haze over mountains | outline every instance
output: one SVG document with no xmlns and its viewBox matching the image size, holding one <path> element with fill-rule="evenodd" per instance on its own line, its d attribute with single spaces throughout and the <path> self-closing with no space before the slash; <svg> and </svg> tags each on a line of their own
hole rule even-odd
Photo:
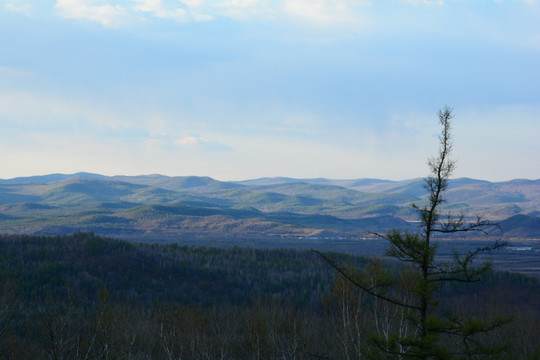
<svg viewBox="0 0 540 360">
<path fill-rule="evenodd" d="M 189 238 L 267 239 L 278 238 L 294 239 L 300 237 L 337 239 L 364 237 L 370 231 L 381 231 L 397 228 L 414 230 L 416 215 L 411 208 L 411 203 L 422 204 L 426 195 L 423 179 L 396 181 L 373 179 L 337 180 L 320 178 L 314 179 L 270 178 L 231 182 L 218 181 L 208 177 L 171 177 L 160 175 L 122 176 L 107 176 L 85 173 L 71 175 L 57 174 L 0 180 L 0 232 L 42 234 L 58 234 L 85 231 L 128 239 L 166 241 L 180 237 Z M 491 182 L 466 178 L 451 180 L 447 195 L 446 210 L 463 213 L 473 219 L 477 216 L 499 222 L 505 233 L 505 237 L 540 238 L 540 180 L 515 180 L 504 182 Z"/>
</svg>

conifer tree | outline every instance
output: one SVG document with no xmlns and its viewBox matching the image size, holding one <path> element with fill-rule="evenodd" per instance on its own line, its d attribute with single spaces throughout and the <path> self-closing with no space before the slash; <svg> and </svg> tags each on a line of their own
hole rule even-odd
<svg viewBox="0 0 540 360">
<path fill-rule="evenodd" d="M 500 317 L 487 321 L 481 321 L 463 314 L 443 313 L 436 292 L 438 285 L 447 282 L 475 282 L 481 280 L 481 274 L 489 270 L 492 264 L 484 262 L 479 265 L 475 263 L 479 255 L 497 249 L 505 244 L 498 240 L 488 246 L 474 249 L 464 254 L 455 253 L 452 261 L 440 261 L 437 256 L 438 244 L 433 235 L 463 233 L 475 231 L 485 233 L 496 225 L 478 218 L 472 222 L 468 222 L 463 214 L 441 216 L 441 205 L 446 201 L 443 196 L 448 187 L 450 178 L 456 164 L 450 157 L 452 149 L 451 130 L 452 110 L 447 107 L 439 111 L 439 119 L 442 129 L 439 138 L 439 150 L 437 156 L 428 160 L 430 176 L 425 179 L 425 187 L 428 192 L 427 202 L 424 206 L 412 205 L 419 215 L 420 222 L 416 232 L 394 230 L 376 235 L 388 241 L 389 245 L 386 255 L 399 261 L 402 266 L 400 273 L 395 276 L 379 276 L 379 281 L 375 282 L 364 273 L 353 272 L 337 264 L 332 258 L 320 253 L 326 260 L 348 280 L 363 291 L 402 310 L 403 316 L 410 324 L 413 330 L 406 334 L 398 333 L 388 336 L 372 335 L 372 343 L 378 351 L 370 353 L 370 358 L 421 359 L 452 359 L 457 358 L 478 359 L 498 354 L 503 350 L 501 346 L 493 346 L 487 345 L 478 340 L 478 336 L 505 324 L 507 320 Z M 404 273 L 408 275 L 406 281 L 408 289 L 404 290 Z M 404 291 L 409 294 L 403 296 Z"/>
</svg>

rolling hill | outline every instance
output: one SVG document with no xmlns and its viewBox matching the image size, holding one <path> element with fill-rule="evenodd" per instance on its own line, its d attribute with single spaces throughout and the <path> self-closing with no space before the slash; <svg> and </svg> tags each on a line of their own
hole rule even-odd
<svg viewBox="0 0 540 360">
<path fill-rule="evenodd" d="M 143 240 L 170 239 L 181 237 L 241 239 L 239 238 L 273 238 L 324 237 L 329 239 L 365 237 L 369 232 L 380 232 L 395 228 L 414 230 L 415 213 L 410 205 L 423 203 L 426 194 L 422 179 L 395 181 L 372 179 L 335 180 L 321 179 L 266 178 L 234 182 L 225 182 L 206 177 L 189 176 L 171 177 L 159 175 L 125 176 L 108 176 L 86 173 L 79 173 L 71 175 L 57 174 L 0 180 L 0 231 L 11 233 L 44 234 L 59 234 L 82 230 L 117 237 Z M 539 238 L 540 180 L 516 180 L 497 183 L 466 178 L 451 180 L 447 196 L 446 210 L 453 210 L 499 222 L 509 237 Z"/>
</svg>

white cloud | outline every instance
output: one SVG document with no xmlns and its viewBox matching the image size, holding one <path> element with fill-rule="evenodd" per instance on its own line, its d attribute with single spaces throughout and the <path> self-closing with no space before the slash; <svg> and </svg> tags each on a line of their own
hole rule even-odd
<svg viewBox="0 0 540 360">
<path fill-rule="evenodd" d="M 239 20 L 248 20 L 266 18 L 271 18 L 276 11 L 275 4 L 270 4 L 264 0 L 228 0 L 219 3 L 214 6 L 215 11 L 219 12 L 223 16 Z"/>
<path fill-rule="evenodd" d="M 180 147 L 196 147 L 200 148 L 204 150 L 215 151 L 228 151 L 233 149 L 227 145 L 199 136 L 188 136 L 186 137 L 178 138 L 174 140 L 175 144 Z"/>
<path fill-rule="evenodd" d="M 407 4 L 418 5 L 444 5 L 444 0 L 399 0 L 402 2 Z"/>
<path fill-rule="evenodd" d="M 178 1 L 166 3 L 162 0 L 138 0 L 118 1 L 104 0 L 100 1 L 96 0 L 58 0 L 55 6 L 62 17 L 70 19 L 81 19 L 96 22 L 106 27 L 114 28 L 119 27 L 129 22 L 140 21 L 148 17 L 153 17 L 161 19 L 168 19 L 180 22 L 195 21 L 205 21 L 212 20 L 213 16 L 199 11 L 205 8 L 205 4 L 201 1 L 194 0 L 182 2 Z"/>
<path fill-rule="evenodd" d="M 4 66 L 0 66 L 0 75 L 7 77 L 9 76 L 12 77 L 19 78 L 19 79 L 32 77 L 35 75 L 32 73 L 27 71 L 12 67 Z"/>
<path fill-rule="evenodd" d="M 182 0 L 180 1 L 191 8 L 196 8 L 201 7 L 205 5 L 205 2 L 201 0 Z"/>
<path fill-rule="evenodd" d="M 181 22 L 196 21 L 208 21 L 220 18 L 229 18 L 242 21 L 280 21 L 284 19 L 303 20 L 318 25 L 365 25 L 370 18 L 365 9 L 370 5 L 373 9 L 384 8 L 387 4 L 370 0 L 57 0 L 56 7 L 63 18 L 82 19 L 99 23 L 107 27 L 119 27 L 125 23 L 136 21 L 143 21 L 150 17 L 161 19 L 168 19 Z M 442 6 L 450 3 L 444 0 L 393 0 L 394 5 L 405 4 L 416 6 Z M 11 0 L 5 7 L 12 11 L 29 12 L 29 6 L 15 0 Z M 529 8 L 537 8 L 539 0 L 520 0 L 520 4 L 527 4 Z M 504 0 L 492 0 L 497 3 Z"/>
<path fill-rule="evenodd" d="M 160 11 L 162 5 L 160 0 L 135 0 L 133 1 L 138 4 L 133 7 L 136 11 L 151 12 Z"/>
<path fill-rule="evenodd" d="M 206 14 L 197 13 L 193 12 L 190 12 L 191 18 L 196 21 L 210 21 L 214 19 L 214 16 Z"/>
<path fill-rule="evenodd" d="M 138 4 L 133 7 L 134 11 L 145 12 L 150 13 L 157 18 L 170 19 L 183 22 L 190 20 L 188 13 L 185 9 L 179 7 L 171 9 L 166 8 L 161 0 L 132 0 Z"/>
<path fill-rule="evenodd" d="M 145 147 L 150 150 L 156 149 L 160 149 L 164 147 L 166 145 L 166 141 L 165 141 L 162 139 L 154 138 L 152 138 L 145 141 L 144 144 Z"/>
<path fill-rule="evenodd" d="M 0 92 L 0 117 L 11 119 L 20 123 L 26 122 L 30 123 L 39 122 L 41 118 L 50 116 L 58 121 L 63 118 L 66 118 L 73 115 L 72 107 L 51 97 L 45 96 L 37 96 L 31 93 L 16 91 L 7 91 L 5 92 Z"/>
<path fill-rule="evenodd" d="M 194 145 L 198 143 L 204 142 L 208 142 L 208 140 L 200 137 L 188 136 L 189 137 L 179 138 L 174 141 L 175 143 L 176 144 L 182 146 L 190 145 Z"/>
<path fill-rule="evenodd" d="M 31 5 L 29 3 L 25 3 L 18 1 L 20 2 L 14 2 L 6 3 L 4 7 L 7 10 L 20 13 L 27 15 L 31 15 L 30 14 Z"/>
<path fill-rule="evenodd" d="M 86 131 L 91 130 L 100 133 L 120 134 L 127 131 L 132 131 L 141 125 L 139 120 L 135 120 L 133 116 L 120 114 L 116 111 L 103 107 L 98 104 L 86 102 L 79 99 L 70 99 L 52 94 L 35 93 L 31 92 L 9 90 L 0 92 L 0 125 L 20 129 L 49 129 L 64 132 L 74 131 L 74 127 Z"/>
<path fill-rule="evenodd" d="M 257 0 L 227 0 L 215 4 L 213 11 L 221 11 L 221 15 L 240 20 L 267 19 L 279 19 L 287 16 L 291 16 L 320 23 L 327 23 L 344 21 L 350 19 L 354 6 L 363 6 L 372 4 L 370 0 L 360 0 L 356 1 L 344 0 L 285 0 L 279 1 Z M 196 6 L 201 6 L 201 3 L 197 0 L 184 1 L 187 5 L 193 1 Z"/>
<path fill-rule="evenodd" d="M 96 22 L 106 27 L 118 27 L 131 20 L 137 19 L 142 20 L 149 16 L 162 19 L 169 19 L 181 22 L 194 21 L 207 21 L 222 17 L 245 21 L 256 20 L 277 20 L 289 17 L 299 18 L 321 24 L 348 22 L 360 14 L 354 9 L 359 6 L 372 5 L 371 0 L 283 0 L 279 1 L 271 0 L 221 0 L 217 1 L 187 0 L 169 2 L 161 0 L 57 0 L 56 7 L 62 17 L 70 19 L 81 19 Z"/>
<path fill-rule="evenodd" d="M 350 14 L 350 7 L 348 1 L 338 0 L 289 0 L 284 2 L 284 9 L 286 13 L 303 18 L 309 19 L 319 23 L 327 23 L 345 20 Z"/>
<path fill-rule="evenodd" d="M 209 21 L 215 19 L 215 16 L 210 14 L 211 10 L 211 6 L 207 5 L 205 1 L 201 0 L 180 0 L 187 8 L 192 19 L 196 21 Z"/>
<path fill-rule="evenodd" d="M 61 16 L 65 18 L 78 20 L 81 19 L 96 22 L 106 27 L 117 27 L 121 25 L 129 15 L 128 11 L 123 7 L 119 5 L 114 5 L 106 3 L 100 5 L 92 0 L 58 0 L 55 6 L 58 10 Z"/>
</svg>

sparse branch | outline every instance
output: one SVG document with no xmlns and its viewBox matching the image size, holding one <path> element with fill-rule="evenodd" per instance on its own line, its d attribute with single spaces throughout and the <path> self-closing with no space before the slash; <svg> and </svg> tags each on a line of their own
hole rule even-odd
<svg viewBox="0 0 540 360">
<path fill-rule="evenodd" d="M 387 288 L 393 285 L 391 296 L 377 291 L 377 287 L 370 288 L 322 253 L 318 252 L 324 259 L 346 279 L 361 290 L 377 298 L 406 310 L 406 319 L 416 330 L 412 337 L 397 333 L 392 337 L 387 334 L 376 341 L 374 345 L 387 354 L 396 355 L 400 358 L 416 358 L 425 360 L 435 358 L 443 358 L 452 353 L 440 342 L 439 335 L 443 333 L 462 336 L 463 348 L 461 354 L 490 354 L 492 350 L 481 346 L 472 336 L 492 330 L 496 327 L 473 323 L 453 324 L 446 321 L 437 311 L 438 302 L 436 296 L 437 284 L 444 282 L 474 282 L 480 280 L 480 275 L 492 266 L 488 261 L 477 267 L 473 266 L 474 262 L 481 254 L 490 252 L 503 246 L 503 242 L 497 241 L 493 245 L 477 248 L 463 255 L 456 252 L 452 261 L 445 263 L 437 263 L 436 258 L 438 243 L 433 241 L 432 234 L 477 233 L 488 234 L 488 229 L 497 228 L 502 231 L 498 225 L 478 217 L 476 221 L 468 222 L 462 213 L 456 216 L 449 213 L 446 219 L 440 221 L 440 207 L 445 201 L 444 194 L 448 188 L 451 175 L 455 167 L 455 163 L 450 157 L 453 146 L 451 132 L 452 109 L 445 107 L 438 114 L 442 129 L 439 139 L 438 155 L 428 160 L 430 175 L 425 180 L 424 188 L 428 191 L 426 204 L 422 206 L 412 205 L 420 217 L 419 229 L 415 232 L 392 230 L 383 234 L 371 233 L 390 242 L 386 255 L 409 265 L 403 268 L 414 272 L 413 282 L 405 282 L 397 275 L 393 283 L 389 282 L 378 286 Z M 399 293 L 405 291 L 403 286 L 408 287 L 414 296 L 416 303 L 411 305 L 394 298 Z M 471 330 L 465 329 L 469 324 Z"/>
<path fill-rule="evenodd" d="M 448 215 L 448 219 L 438 227 L 432 229 L 433 232 L 444 233 L 472 232 L 480 232 L 484 234 L 488 234 L 488 229 L 493 228 L 497 228 L 502 234 L 502 229 L 499 224 L 492 222 L 484 220 L 480 217 L 476 218 L 475 222 L 469 223 L 465 223 L 463 213 L 456 219 L 451 219 L 451 215 Z"/>
<path fill-rule="evenodd" d="M 454 257 L 453 267 L 445 268 L 441 266 L 436 266 L 432 268 L 437 270 L 430 272 L 430 279 L 427 280 L 432 283 L 437 282 L 449 281 L 464 282 L 476 282 L 480 280 L 478 276 L 488 270 L 491 266 L 491 264 L 487 262 L 482 266 L 477 268 L 472 267 L 472 263 L 477 256 L 482 253 L 487 253 L 505 246 L 507 244 L 501 241 L 496 241 L 495 243 L 489 246 L 476 248 L 476 249 L 469 252 L 463 257 L 456 253 Z M 457 275 L 462 275 L 461 277 Z"/>
<path fill-rule="evenodd" d="M 318 254 L 331 266 L 355 286 L 370 295 L 382 300 L 386 301 L 395 305 L 401 306 L 406 308 L 418 310 L 420 307 L 408 304 L 407 304 L 395 299 L 385 296 L 374 291 L 376 289 L 382 286 L 389 286 L 393 284 L 384 284 L 386 285 L 377 284 L 376 286 L 370 287 L 366 286 L 355 279 L 341 267 L 332 259 L 327 256 L 321 252 L 317 250 L 311 250 Z"/>
<path fill-rule="evenodd" d="M 395 230 L 389 232 L 385 235 L 374 233 L 370 233 L 389 241 L 392 246 L 387 250 L 386 254 L 404 262 L 413 263 L 418 263 L 424 252 L 423 247 L 416 234 L 406 233 L 404 237 L 399 231 Z"/>
</svg>

